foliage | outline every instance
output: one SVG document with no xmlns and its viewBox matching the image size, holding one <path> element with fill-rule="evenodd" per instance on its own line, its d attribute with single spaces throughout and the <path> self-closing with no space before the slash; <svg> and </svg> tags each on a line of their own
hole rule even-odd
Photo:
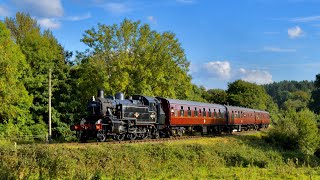
<svg viewBox="0 0 320 180">
<path fill-rule="evenodd" d="M 320 112 L 320 74 L 317 74 L 316 77 L 316 79 L 314 83 L 315 89 L 312 91 L 311 100 L 309 104 L 309 108 L 315 112 L 315 113 L 319 114 Z"/>
<path fill-rule="evenodd" d="M 15 149 L 13 144 L 7 144 L 4 146 L 0 146 L 0 179 L 7 179 L 98 179 L 204 179 L 275 179 L 301 179 L 310 178 L 315 179 L 319 178 L 319 159 L 312 156 L 305 156 L 293 151 L 279 151 L 269 146 L 260 137 L 252 136 L 245 137 L 229 137 L 199 138 L 194 140 L 190 140 L 162 143 L 154 143 L 132 144 L 121 145 L 117 144 L 80 144 L 20 145 Z"/>
<path fill-rule="evenodd" d="M 291 93 L 288 92 L 287 100 L 282 104 L 282 109 L 284 110 L 288 110 L 292 109 L 298 111 L 299 111 L 308 107 L 308 104 L 310 100 L 311 96 L 312 95 L 308 92 L 303 91 L 299 90 Z"/>
<path fill-rule="evenodd" d="M 315 114 L 308 110 L 303 110 L 299 112 L 292 110 L 284 113 L 284 117 L 278 121 L 268 133 L 268 141 L 285 149 L 295 150 L 299 150 L 307 154 L 313 154 L 319 145 L 320 140 L 319 135 L 319 131 L 317 125 L 316 118 Z"/>
<path fill-rule="evenodd" d="M 223 104 L 227 104 L 228 99 L 228 95 L 226 91 L 221 89 L 210 89 L 207 91 L 208 95 L 207 98 L 208 102 L 212 103 Z"/>
<path fill-rule="evenodd" d="M 10 36 L 10 32 L 1 21 L 0 24 L 0 136 L 4 136 L 8 138 L 12 138 L 19 135 L 24 134 L 31 134 L 29 127 L 35 125 L 31 118 L 29 110 L 32 104 L 32 96 L 28 94 L 23 82 L 26 77 L 26 72 L 30 70 L 29 66 L 25 59 L 25 57 L 20 50 L 18 45 L 13 42 Z"/>
<path fill-rule="evenodd" d="M 89 48 L 86 52 L 80 53 L 78 55 L 79 66 L 77 68 L 79 78 L 78 83 L 84 98 L 87 98 L 95 94 L 98 88 L 104 88 L 107 94 L 114 94 L 117 92 L 123 92 L 127 95 L 142 94 L 152 96 L 160 96 L 183 99 L 199 99 L 199 96 L 193 92 L 193 86 L 191 82 L 191 78 L 188 74 L 189 63 L 186 59 L 184 52 L 178 40 L 173 33 L 169 32 L 159 33 L 150 29 L 149 25 L 135 22 L 126 19 L 119 25 L 115 24 L 110 26 L 99 24 L 97 29 L 93 28 L 86 31 L 81 41 L 85 43 Z"/>
<path fill-rule="evenodd" d="M 266 92 L 263 87 L 256 84 L 247 82 L 242 80 L 238 80 L 234 82 L 229 84 L 228 87 L 227 94 L 228 92 L 228 101 L 230 105 L 240 106 L 245 107 L 262 110 L 266 110 L 269 108 L 275 108 L 271 106 L 275 106 L 272 101 L 271 98 Z"/>
<path fill-rule="evenodd" d="M 72 101 L 69 98 L 69 94 L 71 87 L 68 83 L 68 76 L 69 67 L 64 56 L 67 54 L 49 30 L 46 30 L 42 32 L 36 20 L 31 18 L 30 15 L 18 12 L 14 18 L 6 18 L 5 23 L 12 33 L 12 37 L 16 43 L 19 45 L 22 52 L 25 56 L 27 62 L 30 67 L 22 80 L 27 90 L 33 97 L 33 102 L 30 110 L 32 115 L 32 120 L 39 124 L 41 124 L 48 119 L 48 77 L 49 69 L 52 69 L 52 91 L 53 95 L 52 99 L 53 111 L 52 121 L 55 128 L 60 122 L 68 123 L 70 119 L 68 115 L 70 109 L 68 103 Z M 41 132 L 46 129 L 45 126 L 39 127 L 37 128 L 42 128 Z"/>
<path fill-rule="evenodd" d="M 314 88 L 314 86 L 313 82 L 307 81 L 290 81 L 284 80 L 286 81 L 275 82 L 271 84 L 263 85 L 266 90 L 266 91 L 273 99 L 278 105 L 281 108 L 286 110 L 291 109 L 302 110 L 300 109 L 306 108 L 310 100 L 311 92 Z"/>
</svg>

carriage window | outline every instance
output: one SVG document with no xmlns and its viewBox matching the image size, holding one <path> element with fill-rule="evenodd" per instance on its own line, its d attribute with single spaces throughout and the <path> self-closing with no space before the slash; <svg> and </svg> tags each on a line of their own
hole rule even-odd
<svg viewBox="0 0 320 180">
<path fill-rule="evenodd" d="M 214 118 L 217 118 L 217 113 L 215 108 L 214 111 Z"/>
<path fill-rule="evenodd" d="M 234 118 L 234 111 L 232 111 L 232 118 Z"/>
<path fill-rule="evenodd" d="M 196 118 L 198 116 L 198 112 L 196 107 L 195 106 L 194 115 Z"/>
<path fill-rule="evenodd" d="M 211 117 L 212 117 L 211 110 L 209 107 L 209 111 L 208 116 Z"/>
<path fill-rule="evenodd" d="M 181 106 L 180 115 L 181 117 L 184 116 L 184 110 L 183 106 Z"/>
<path fill-rule="evenodd" d="M 199 108 L 199 116 L 201 116 L 201 108 Z"/>
<path fill-rule="evenodd" d="M 174 116 L 175 116 L 175 112 L 174 107 L 171 107 L 171 115 Z"/>
<path fill-rule="evenodd" d="M 206 117 L 206 111 L 204 107 L 203 110 L 203 117 Z"/>
<path fill-rule="evenodd" d="M 191 109 L 192 108 L 188 107 L 188 116 L 191 116 Z"/>
<path fill-rule="evenodd" d="M 219 108 L 219 118 L 222 118 L 222 114 Z"/>
</svg>

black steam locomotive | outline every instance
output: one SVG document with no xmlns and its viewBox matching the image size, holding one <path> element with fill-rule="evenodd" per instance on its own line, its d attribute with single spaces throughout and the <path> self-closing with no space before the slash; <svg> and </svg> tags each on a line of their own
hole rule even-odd
<svg viewBox="0 0 320 180">
<path fill-rule="evenodd" d="M 96 99 L 93 95 L 87 106 L 87 110 L 89 114 L 87 117 L 81 120 L 80 124 L 71 126 L 71 130 L 77 131 L 80 141 L 84 142 L 88 139 L 96 137 L 98 141 L 105 141 L 108 136 L 115 140 L 120 141 L 124 139 L 135 140 L 133 139 L 157 138 L 160 136 L 159 129 L 164 129 L 165 115 L 161 107 L 161 104 L 159 100 L 153 97 L 143 96 L 137 95 L 133 96 L 128 99 L 124 99 L 124 93 L 118 93 L 114 96 L 107 96 L 105 98 L 103 90 L 99 90 Z"/>
</svg>

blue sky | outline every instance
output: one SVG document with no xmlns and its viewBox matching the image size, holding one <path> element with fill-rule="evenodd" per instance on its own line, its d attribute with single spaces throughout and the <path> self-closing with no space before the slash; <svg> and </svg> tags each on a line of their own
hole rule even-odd
<svg viewBox="0 0 320 180">
<path fill-rule="evenodd" d="M 82 51 L 87 47 L 80 40 L 85 30 L 96 27 L 98 23 L 110 25 L 115 23 L 119 23 L 125 18 L 133 20 L 140 20 L 144 23 L 150 24 L 151 28 L 159 32 L 170 31 L 175 33 L 185 51 L 187 58 L 191 63 L 189 74 L 193 76 L 193 82 L 198 85 L 202 85 L 208 89 L 215 88 L 227 89 L 228 82 L 240 79 L 261 84 L 276 82 L 283 80 L 314 80 L 316 74 L 320 73 L 320 0 L 156 0 L 68 0 L 64 1 L 56 0 L 0 0 L 0 18 L 2 19 L 7 16 L 13 16 L 18 11 L 27 12 L 33 17 L 37 19 L 42 28 L 50 28 L 58 40 L 67 50 L 76 51 Z"/>
</svg>

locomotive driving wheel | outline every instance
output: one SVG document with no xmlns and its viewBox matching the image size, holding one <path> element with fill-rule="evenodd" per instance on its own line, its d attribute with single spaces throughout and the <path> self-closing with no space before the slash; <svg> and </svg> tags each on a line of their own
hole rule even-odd
<svg viewBox="0 0 320 180">
<path fill-rule="evenodd" d="M 122 141 L 124 138 L 126 134 L 117 134 L 112 137 L 112 138 L 117 141 Z"/>
<path fill-rule="evenodd" d="M 135 140 L 137 136 L 137 134 L 135 133 L 127 133 L 126 136 L 127 139 L 130 140 Z"/>
<path fill-rule="evenodd" d="M 104 142 L 106 140 L 106 136 L 105 131 L 101 130 L 102 131 L 98 131 L 97 134 L 97 140 L 100 142 Z"/>
</svg>

